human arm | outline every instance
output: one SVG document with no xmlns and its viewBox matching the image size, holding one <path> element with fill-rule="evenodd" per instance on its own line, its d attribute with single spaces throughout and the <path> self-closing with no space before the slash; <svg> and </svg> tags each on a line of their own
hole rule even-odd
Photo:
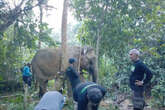
<svg viewBox="0 0 165 110">
<path fill-rule="evenodd" d="M 145 66 L 144 65 L 144 69 L 146 76 L 146 77 L 143 82 L 144 82 L 143 85 L 145 85 L 150 82 L 151 78 L 152 80 L 152 76 L 153 76 L 151 71 Z"/>
<path fill-rule="evenodd" d="M 135 84 L 139 86 L 143 86 L 143 83 L 145 82 L 138 80 L 136 80 Z"/>
<path fill-rule="evenodd" d="M 136 80 L 135 84 L 139 86 L 141 86 L 145 85 L 150 82 L 150 81 L 152 78 L 152 72 L 147 68 L 145 64 L 141 63 L 138 67 L 140 71 L 141 69 L 141 73 L 146 74 L 146 75 L 145 79 L 141 80 Z"/>
<path fill-rule="evenodd" d="M 104 97 L 105 93 L 106 95 L 107 90 L 103 87 L 99 85 L 98 87 L 101 91 Z"/>
<path fill-rule="evenodd" d="M 27 74 L 28 72 L 29 76 L 33 76 L 32 75 L 30 68 L 31 67 L 27 67 Z"/>
<path fill-rule="evenodd" d="M 71 69 L 73 76 L 78 77 L 79 77 L 79 73 L 77 72 L 76 71 L 74 68 Z"/>
</svg>

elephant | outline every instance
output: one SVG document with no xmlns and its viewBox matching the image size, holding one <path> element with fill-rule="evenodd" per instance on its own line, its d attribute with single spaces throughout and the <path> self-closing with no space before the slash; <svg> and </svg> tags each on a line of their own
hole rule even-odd
<svg viewBox="0 0 165 110">
<path fill-rule="evenodd" d="M 60 73 L 64 73 L 65 72 L 61 72 L 62 54 L 62 50 L 59 46 L 59 48 L 47 48 L 38 50 L 33 58 L 31 63 L 32 65 L 32 70 L 34 77 L 39 84 L 40 89 L 39 94 L 41 96 L 46 92 L 46 88 L 47 86 L 48 80 L 57 79 L 57 80 L 61 78 L 60 75 L 61 77 Z M 86 70 L 92 77 L 93 81 L 96 82 L 97 80 L 97 75 L 96 60 L 96 56 L 93 48 L 89 47 L 81 47 L 75 46 L 71 46 L 66 49 L 66 55 L 67 59 L 71 58 L 75 58 L 76 62 L 75 70 L 76 68 L 76 70 L 80 69 L 80 74 L 84 73 L 82 71 L 82 70 Z M 67 67 L 69 65 L 68 61 L 67 63 Z M 61 84 L 60 87 L 62 86 Z M 63 78 L 62 80 L 64 80 Z M 78 66 L 79 65 L 81 66 Z M 59 90 L 59 87 L 58 88 Z"/>
</svg>

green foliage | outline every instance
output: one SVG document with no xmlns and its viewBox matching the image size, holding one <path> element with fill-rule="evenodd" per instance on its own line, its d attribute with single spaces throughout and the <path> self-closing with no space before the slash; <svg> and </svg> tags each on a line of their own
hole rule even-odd
<svg viewBox="0 0 165 110">
<path fill-rule="evenodd" d="M 46 23 L 41 23 L 43 24 L 39 25 L 39 27 L 42 31 L 43 32 L 39 33 L 39 40 L 45 44 L 46 45 L 50 47 L 52 46 L 55 47 L 56 45 L 55 41 L 50 37 L 50 32 L 51 34 L 52 29 L 48 28 L 48 24 Z"/>
<path fill-rule="evenodd" d="M 26 15 L 24 15 L 16 19 L 15 23 L 8 28 L 5 32 L 1 33 L 0 44 L 0 68 L 0 80 L 3 81 L 13 80 L 17 82 L 22 82 L 22 75 L 20 71 L 20 69 L 24 64 L 29 62 L 30 63 L 35 53 L 38 49 L 38 42 L 41 41 L 42 47 L 52 47 L 56 46 L 56 44 L 54 40 L 50 37 L 51 31 L 53 29 L 48 28 L 48 24 L 44 23 L 41 25 L 40 26 L 38 21 L 39 21 L 36 17 L 33 11 L 34 10 L 26 10 Z M 29 2 L 26 2 L 26 5 L 30 7 L 32 6 L 31 1 L 27 1 Z M 42 33 L 39 33 L 38 30 L 39 28 L 42 29 Z"/>
<path fill-rule="evenodd" d="M 24 110 L 24 106 L 23 102 L 19 102 L 21 103 L 9 103 L 7 107 L 7 110 Z M 27 110 L 34 110 L 35 105 L 32 103 L 33 104 L 28 104 Z"/>
<path fill-rule="evenodd" d="M 8 76 L 10 80 L 13 79 L 15 79 L 15 76 L 17 76 L 16 73 L 18 73 L 19 70 L 18 69 L 19 65 L 16 63 L 20 61 L 21 63 L 21 59 L 18 57 L 15 56 L 20 56 L 19 53 L 20 55 L 19 47 L 15 46 L 14 43 L 11 31 L 13 30 L 9 30 L 9 32 L 8 33 L 4 33 L 4 35 L 3 39 L 0 40 L 0 60 L 1 58 L 0 62 L 0 66 L 1 68 L 0 72 L 2 73 L 1 76 L 2 74 L 2 79 L 6 80 L 8 78 Z M 10 74 L 10 76 L 10 78 L 8 75 L 8 74 Z M 13 72 L 12 73 L 11 75 L 10 73 Z M 4 74 L 5 73 L 7 74 Z"/>
<path fill-rule="evenodd" d="M 90 45 L 96 48 L 96 41 L 98 36 L 101 36 L 99 47 L 99 74 L 100 82 L 108 88 L 112 94 L 109 95 L 116 97 L 113 93 L 117 91 L 125 93 L 129 93 L 131 91 L 128 87 L 128 79 L 129 77 L 131 64 L 129 62 L 128 57 L 128 51 L 133 48 L 138 48 L 142 54 L 141 58 L 145 63 L 152 71 L 154 75 L 152 82 L 154 84 L 153 91 L 153 98 L 158 101 L 153 105 L 157 105 L 157 107 L 164 106 L 164 84 L 165 62 L 164 64 L 165 56 L 165 51 L 164 44 L 165 46 L 164 28 L 164 24 L 165 10 L 164 8 L 165 2 L 161 0 L 153 0 L 155 1 L 148 0 L 144 1 L 132 0 L 123 1 L 119 0 L 94 0 L 96 1 L 88 0 L 71 0 L 72 7 L 75 12 L 75 16 L 82 21 L 82 26 L 79 30 L 79 32 L 77 35 L 78 39 L 84 44 Z M 112 90 L 116 88 L 114 87 L 118 87 L 117 90 Z"/>
<path fill-rule="evenodd" d="M 23 110 L 24 109 L 23 106 L 23 94 L 18 93 L 16 94 L 11 94 L 14 96 L 9 96 L 5 98 L 2 98 L 1 100 L 0 107 L 4 108 L 3 107 L 3 105 L 7 107 L 4 109 L 9 110 L 13 110 L 14 109 L 19 110 Z"/>
<path fill-rule="evenodd" d="M 74 110 L 74 108 L 73 101 L 71 100 L 69 101 L 68 99 L 68 102 L 64 105 L 64 109 L 69 110 Z"/>
<path fill-rule="evenodd" d="M 118 107 L 113 105 L 114 104 L 110 104 L 109 107 L 110 110 L 119 110 L 119 108 Z"/>
<path fill-rule="evenodd" d="M 128 80 L 130 73 L 131 64 L 132 65 L 128 59 L 128 51 L 133 48 L 138 48 L 142 54 L 141 58 L 144 62 L 153 72 L 154 76 L 151 82 L 153 86 L 152 91 L 152 99 L 151 101 L 153 106 L 158 108 L 164 106 L 165 106 L 165 98 L 164 94 L 165 86 L 165 61 L 165 39 L 164 34 L 165 30 L 164 26 L 165 20 L 165 7 L 164 9 L 165 3 L 163 0 L 147 0 L 143 1 L 137 0 L 123 0 L 125 1 L 117 0 L 71 0 L 71 6 L 77 19 L 81 20 L 82 24 L 74 28 L 70 27 L 68 32 L 70 37 L 72 37 L 76 34 L 80 42 L 84 45 L 90 45 L 96 48 L 96 43 L 98 36 L 100 36 L 99 53 L 99 82 L 106 87 L 108 91 L 107 96 L 111 96 L 112 100 L 116 100 L 117 95 L 123 93 L 129 94 L 130 90 L 128 86 L 129 81 Z M 35 16 L 33 11 L 29 10 L 25 14 L 16 20 L 15 24 L 10 26 L 4 33 L 0 32 L 0 81 L 9 80 L 13 79 L 17 81 L 21 81 L 21 74 L 18 68 L 22 67 L 23 63 L 30 62 L 33 56 L 38 48 L 38 42 L 41 42 L 42 46 L 40 47 L 45 47 L 49 46 L 54 47 L 57 43 L 50 38 L 51 29 L 49 28 L 48 24 L 44 23 L 40 24 L 38 19 Z M 16 105 L 15 100 L 8 100 L 12 103 L 8 105 L 10 109 L 23 109 L 23 103 L 17 104 Z M 72 110 L 74 105 L 69 104 L 68 109 Z M 2 6 L 0 10 L 1 13 L 6 12 Z M 30 7 L 32 5 L 30 1 L 25 4 Z M 22 100 L 19 96 L 16 100 L 17 103 Z M 115 108 L 110 105 L 110 108 L 114 110 L 118 108 Z M 49 85 L 52 86 L 54 82 L 49 82 Z M 75 31 L 81 26 L 77 34 Z M 0 25 L 4 21 L 0 20 Z M 74 42 L 69 41 L 71 45 Z M 42 32 L 38 32 L 41 28 Z M 28 105 L 33 107 L 33 104 Z M 43 2 L 46 4 L 46 1 Z"/>
<path fill-rule="evenodd" d="M 8 109 L 6 110 L 14 110 L 12 109 L 23 110 L 24 108 L 23 107 L 23 103 L 19 104 L 21 103 L 17 104 L 10 103 L 8 106 Z"/>
<path fill-rule="evenodd" d="M 157 85 L 154 86 L 152 90 L 152 96 L 156 98 L 155 99 L 153 102 L 154 102 L 153 105 L 154 106 L 158 107 L 162 107 L 165 106 L 165 93 L 164 95 L 165 91 L 165 74 L 162 74 L 164 70 L 160 69 L 159 68 L 160 76 L 157 78 L 156 79 Z"/>
</svg>

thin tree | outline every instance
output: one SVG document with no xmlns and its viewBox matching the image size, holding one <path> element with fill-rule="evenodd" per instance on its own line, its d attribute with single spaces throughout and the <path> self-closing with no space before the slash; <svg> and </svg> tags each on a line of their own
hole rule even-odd
<svg viewBox="0 0 165 110">
<path fill-rule="evenodd" d="M 67 56 L 67 23 L 68 9 L 69 0 L 64 0 L 63 6 L 62 21 L 61 31 L 61 35 L 62 47 L 61 45 L 62 49 L 62 60 L 61 67 L 61 71 L 64 72 L 67 67 L 67 59 L 68 61 Z M 69 91 L 68 94 L 69 98 L 72 94 L 71 93 L 71 88 L 70 90 L 71 86 L 68 82 L 67 84 L 68 90 Z"/>
<path fill-rule="evenodd" d="M 40 23 L 39 34 L 39 42 L 38 47 L 40 50 L 41 46 L 41 39 L 40 41 L 42 34 L 42 26 L 43 22 L 42 24 L 43 18 L 43 13 L 42 4 L 39 4 L 40 16 L 39 25 Z M 40 2 L 40 0 L 37 1 Z"/>
<path fill-rule="evenodd" d="M 62 49 L 62 60 L 61 71 L 65 71 L 67 62 L 67 55 L 66 57 L 67 49 L 67 22 L 68 10 L 67 12 L 68 8 L 68 1 L 70 0 L 64 0 L 63 7 L 62 20 L 61 33 L 61 37 L 62 47 L 61 45 Z"/>
</svg>

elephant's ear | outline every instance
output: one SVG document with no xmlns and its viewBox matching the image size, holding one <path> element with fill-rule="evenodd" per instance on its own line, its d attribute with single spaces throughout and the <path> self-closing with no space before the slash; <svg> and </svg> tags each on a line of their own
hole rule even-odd
<svg viewBox="0 0 165 110">
<path fill-rule="evenodd" d="M 95 52 L 93 48 L 91 47 L 83 47 L 81 53 L 82 56 L 85 56 L 90 59 L 91 58 L 95 57 Z"/>
</svg>

